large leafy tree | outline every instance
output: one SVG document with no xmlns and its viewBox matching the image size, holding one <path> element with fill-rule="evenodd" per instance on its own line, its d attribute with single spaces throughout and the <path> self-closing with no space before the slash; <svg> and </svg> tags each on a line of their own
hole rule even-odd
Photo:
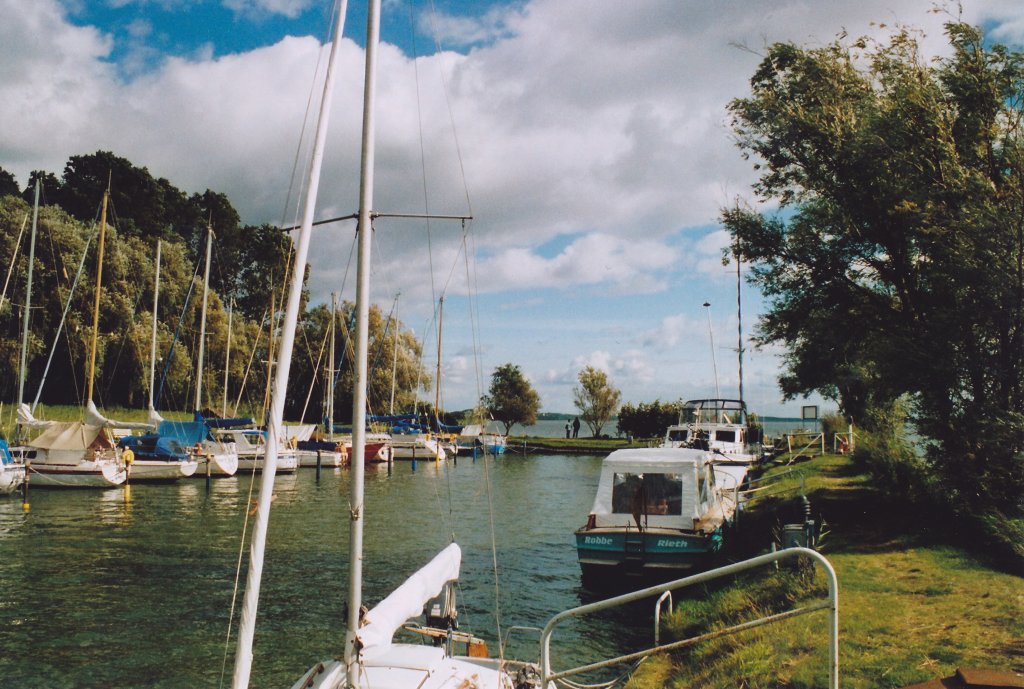
<svg viewBox="0 0 1024 689">
<path fill-rule="evenodd" d="M 781 385 L 789 397 L 816 390 L 839 401 L 844 412 L 860 421 L 904 394 L 913 399 L 920 431 L 932 440 L 931 465 L 961 512 L 994 509 L 1023 514 L 1024 471 L 1024 159 L 1020 127 L 1024 113 L 1024 57 L 1001 46 L 987 44 L 979 30 L 958 22 L 946 26 L 951 55 L 935 63 L 923 59 L 913 32 L 901 31 L 885 44 L 839 40 L 822 48 L 806 49 L 785 43 L 772 46 L 751 80 L 751 95 L 730 104 L 737 141 L 761 172 L 754 190 L 761 200 L 782 208 L 771 217 L 740 206 L 724 211 L 723 220 L 741 257 L 754 265 L 752 278 L 768 298 L 768 311 L 759 324 L 758 340 L 787 346 Z"/>
<path fill-rule="evenodd" d="M 489 391 L 481 400 L 482 404 L 493 419 L 504 424 L 506 436 L 514 424 L 530 425 L 536 422 L 540 406 L 540 397 L 518 366 L 511 363 L 507 363 L 498 367 L 493 371 Z"/>
<path fill-rule="evenodd" d="M 591 366 L 586 366 L 578 375 L 579 386 L 573 389 L 574 401 L 584 422 L 588 425 L 594 437 L 599 436 L 603 427 L 612 417 L 618 409 L 621 398 L 621 392 L 610 383 L 607 373 Z"/>
</svg>

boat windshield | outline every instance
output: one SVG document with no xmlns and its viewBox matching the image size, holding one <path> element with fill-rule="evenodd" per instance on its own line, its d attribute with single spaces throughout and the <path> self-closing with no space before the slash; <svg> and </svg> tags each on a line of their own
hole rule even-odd
<svg viewBox="0 0 1024 689">
<path fill-rule="evenodd" d="M 682 515 L 682 477 L 679 473 L 615 473 L 612 490 L 612 500 L 613 512 L 623 514 Z"/>
</svg>

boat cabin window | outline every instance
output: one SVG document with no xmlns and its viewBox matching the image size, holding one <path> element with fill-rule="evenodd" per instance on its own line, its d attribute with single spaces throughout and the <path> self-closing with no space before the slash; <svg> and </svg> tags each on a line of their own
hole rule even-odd
<svg viewBox="0 0 1024 689">
<path fill-rule="evenodd" d="M 681 474 L 655 473 L 615 473 L 612 491 L 612 505 L 614 513 L 627 514 L 643 513 L 649 515 L 680 515 L 682 511 L 681 503 L 682 479 Z"/>
<path fill-rule="evenodd" d="M 722 442 L 736 442 L 736 432 L 732 430 L 715 430 L 715 440 Z"/>
<path fill-rule="evenodd" d="M 668 440 L 672 442 L 685 442 L 687 439 L 688 431 L 684 429 L 670 429 L 668 432 Z"/>
</svg>

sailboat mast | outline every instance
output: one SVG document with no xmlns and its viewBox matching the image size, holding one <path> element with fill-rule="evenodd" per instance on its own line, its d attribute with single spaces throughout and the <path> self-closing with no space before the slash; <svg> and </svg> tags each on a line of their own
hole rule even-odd
<svg viewBox="0 0 1024 689">
<path fill-rule="evenodd" d="M 200 329 L 197 360 L 197 378 L 194 410 L 199 412 L 202 408 L 202 388 L 206 322 L 208 303 L 209 281 L 213 230 L 212 226 L 208 226 L 204 275 L 204 282 Z"/>
<path fill-rule="evenodd" d="M 393 311 L 394 315 L 393 320 L 393 330 L 394 336 L 393 355 L 389 415 L 393 416 L 395 412 L 394 408 L 397 374 L 397 365 L 399 342 L 399 321 L 397 316 L 398 302 L 398 298 L 396 295 L 395 305 Z"/>
<path fill-rule="evenodd" d="M 380 0 L 369 0 L 368 8 L 366 43 L 360 177 L 356 306 L 356 346 L 355 350 L 356 380 L 353 392 L 353 456 L 358 460 L 351 463 L 350 532 L 348 626 L 344 653 L 349 687 L 357 687 L 359 683 L 357 633 L 359 629 L 362 594 L 364 478 L 364 461 L 366 415 L 370 268 L 375 147 L 375 127 L 374 116 L 376 85 L 376 56 L 379 39 Z"/>
<path fill-rule="evenodd" d="M 330 331 L 330 346 L 328 367 L 328 371 L 325 381 L 327 385 L 327 434 L 328 440 L 333 440 L 334 426 L 334 397 L 336 330 L 337 310 L 337 293 L 332 292 L 331 318 Z"/>
<path fill-rule="evenodd" d="M 737 246 L 735 254 L 736 262 L 737 292 L 737 310 L 738 332 L 738 343 L 737 347 L 738 357 L 738 373 L 739 399 L 741 403 L 744 399 L 743 378 L 743 354 L 744 350 L 743 346 L 742 323 L 741 294 L 741 268 L 739 251 Z"/>
<path fill-rule="evenodd" d="M 37 227 L 41 180 L 37 178 L 35 183 L 33 213 L 30 239 L 29 258 L 27 270 L 26 295 L 23 318 L 23 328 L 19 372 L 18 399 L 18 408 L 23 402 L 23 397 L 27 366 L 27 350 L 30 316 L 32 284 Z"/>
<path fill-rule="evenodd" d="M 152 331 L 149 384 L 149 409 L 154 411 L 154 399 L 155 369 L 157 342 L 157 320 L 160 278 L 161 256 L 161 251 L 162 243 L 158 239 L 156 250 L 154 291 L 152 318 Z"/>
<path fill-rule="evenodd" d="M 436 367 L 435 396 L 434 414 L 438 425 L 438 432 L 440 432 L 440 426 L 441 422 L 440 415 L 441 411 L 440 406 L 440 381 L 441 373 L 442 341 L 443 311 L 444 296 L 439 297 L 438 324 L 437 363 Z"/>
<path fill-rule="evenodd" d="M 227 417 L 228 384 L 229 380 L 231 346 L 232 324 L 233 302 L 230 302 L 228 310 L 227 340 L 225 358 L 224 382 L 223 389 L 222 417 Z"/>
<path fill-rule="evenodd" d="M 109 189 L 104 192 L 101 211 L 100 230 L 97 263 L 97 270 L 95 294 L 94 300 L 93 321 L 88 378 L 88 401 L 93 401 L 96 356 L 97 352 L 99 311 L 106 228 L 106 220 L 109 196 Z"/>
<path fill-rule="evenodd" d="M 232 685 L 232 689 L 244 689 L 248 686 L 252 662 L 252 650 L 270 510 L 277 464 L 278 442 L 283 421 L 283 412 L 308 251 L 333 92 L 334 76 L 347 8 L 347 0 L 340 0 L 338 15 L 328 62 L 311 160 L 301 228 L 296 243 L 291 281 L 282 333 L 280 363 L 277 369 L 271 406 L 269 434 L 264 457 L 264 464 L 250 549 L 250 560 L 240 622 Z M 362 462 L 355 462 L 354 466 L 362 467 Z"/>
</svg>

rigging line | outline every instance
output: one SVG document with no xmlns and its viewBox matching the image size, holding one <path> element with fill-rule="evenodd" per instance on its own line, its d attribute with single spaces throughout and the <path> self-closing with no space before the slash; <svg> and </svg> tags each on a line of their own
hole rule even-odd
<svg viewBox="0 0 1024 689">
<path fill-rule="evenodd" d="M 111 387 L 114 383 L 113 378 L 113 372 L 117 371 L 120 359 L 124 351 L 125 345 L 132 330 L 131 326 L 125 328 L 119 349 L 110 373 L 106 373 L 106 361 L 104 361 L 104 374 L 107 378 L 107 385 L 100 390 L 102 404 L 103 398 L 109 396 Z M 132 315 L 136 314 L 143 295 L 143 288 L 140 286 L 137 299 L 131 311 Z"/>
<path fill-rule="evenodd" d="M 474 308 L 478 300 L 474 298 L 474 273 L 471 269 L 469 249 L 466 245 L 468 237 L 464 233 L 463 238 L 463 254 L 466 273 L 467 295 L 467 302 L 469 314 L 472 347 L 474 355 L 474 370 L 476 386 L 476 400 L 473 407 L 478 407 L 482 392 L 482 372 L 480 360 L 480 352 L 478 340 L 477 324 Z"/>
<path fill-rule="evenodd" d="M 469 215 L 473 215 L 466 177 L 463 157 L 450 96 L 450 92 L 443 63 L 444 52 L 438 38 L 440 34 L 436 25 L 436 18 L 437 14 L 434 0 L 430 0 L 430 18 L 432 31 L 435 42 L 435 49 L 439 57 L 439 74 L 442 84 L 442 90 L 449 115 L 449 121 L 451 125 L 453 141 L 455 146 L 462 181 Z"/>
<path fill-rule="evenodd" d="M 154 399 L 154 408 L 158 408 L 160 399 L 173 357 L 174 349 L 177 342 L 185 315 L 194 292 L 200 266 L 200 262 L 197 257 L 194 271 L 178 322 L 167 357 L 167 361 L 165 365 L 157 395 Z"/>
<path fill-rule="evenodd" d="M 304 196 L 306 176 L 298 174 L 298 170 L 308 168 L 309 158 L 312 154 L 311 142 L 306 144 L 305 157 L 303 159 L 303 141 L 307 139 L 307 132 L 315 112 L 319 112 L 319 104 L 314 105 L 315 96 L 322 91 L 316 87 L 323 82 L 319 76 L 325 55 L 325 50 L 318 50 L 316 64 L 312 73 L 309 92 L 305 111 L 298 139 L 296 143 L 292 169 L 289 180 L 289 184 L 281 214 L 283 225 L 293 198 L 297 199 L 292 221 L 296 227 L 290 229 L 298 229 L 301 210 L 301 204 L 297 201 Z M 326 21 L 327 29 L 323 45 L 332 45 L 335 28 L 335 21 Z M 338 16 L 338 0 L 334 0 L 331 6 L 331 16 Z M 299 187 L 294 196 L 296 178 L 299 178 Z"/>
<path fill-rule="evenodd" d="M 4 285 L 2 294 L 0 294 L 0 313 L 2 313 L 7 291 L 11 278 L 13 270 L 17 261 L 18 253 L 26 225 L 30 214 L 26 212 L 22 225 L 15 243 L 14 249 L 12 254 L 12 258 Z"/>
<path fill-rule="evenodd" d="M 83 271 L 88 251 L 94 235 L 90 235 L 87 239 L 75 278 L 70 288 L 60 322 L 38 389 L 30 411 L 34 413 L 39 402 L 45 382 L 65 324 L 67 315 L 71 305 L 73 296 Z M 75 382 L 76 398 L 80 397 L 76 379 L 73 374 L 71 379 Z M 61 299 L 59 281 L 58 283 L 58 298 Z M 67 342 L 70 353 L 70 335 Z M 72 371 L 74 370 L 72 356 Z"/>
<path fill-rule="evenodd" d="M 426 171 L 421 89 L 417 56 L 417 50 L 415 38 L 415 31 L 411 31 L 411 38 L 416 96 L 418 133 L 423 200 L 424 215 L 429 216 L 429 195 Z M 438 300 L 434 278 L 430 221 L 428 217 L 424 220 L 427 238 L 427 247 L 428 269 L 431 280 L 431 293 L 432 301 L 436 304 Z M 413 9 L 410 5 L 410 15 Z"/>
<path fill-rule="evenodd" d="M 312 379 L 300 417 L 299 423 L 303 425 L 308 407 L 317 378 L 321 361 L 326 347 L 329 336 L 329 331 L 325 333 L 318 357 L 312 369 L 313 373 Z M 313 362 L 311 356 L 309 361 Z"/>
<path fill-rule="evenodd" d="M 269 308 L 265 310 L 258 329 L 256 339 L 252 347 L 250 358 L 243 375 L 243 379 L 241 383 L 235 405 L 236 413 L 238 408 L 241 403 L 242 397 L 245 391 L 246 383 L 261 339 L 268 315 Z M 251 396 L 249 400 L 251 406 Z"/>
</svg>

